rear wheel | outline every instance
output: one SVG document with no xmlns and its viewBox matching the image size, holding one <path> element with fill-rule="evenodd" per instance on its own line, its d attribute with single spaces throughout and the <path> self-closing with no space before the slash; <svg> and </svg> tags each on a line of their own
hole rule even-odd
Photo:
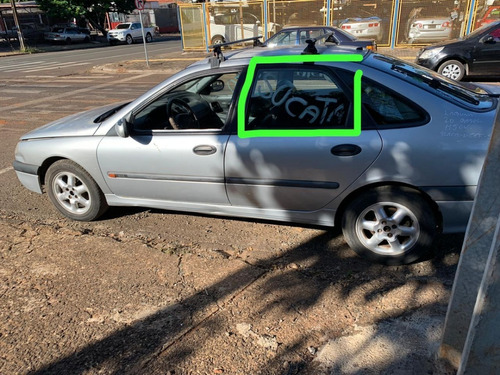
<svg viewBox="0 0 500 375">
<path fill-rule="evenodd" d="M 56 208 L 64 215 L 74 220 L 85 221 L 90 221 L 95 219 L 102 215 L 108 207 L 104 196 L 99 187 L 90 174 L 77 164 L 69 160 L 60 160 L 51 165 L 48 169 L 46 175 L 46 185 L 49 197 Z"/>
<path fill-rule="evenodd" d="M 145 38 L 147 43 L 151 43 L 153 39 L 151 34 L 149 33 L 146 34 L 146 38 Z"/>
<path fill-rule="evenodd" d="M 423 196 L 409 188 L 380 187 L 357 196 L 347 207 L 342 220 L 342 229 L 346 240 L 351 248 L 359 255 L 379 263 L 394 265 L 410 263 L 419 259 L 427 253 L 438 231 L 436 215 L 433 209 Z"/>
<path fill-rule="evenodd" d="M 87 35 L 84 39 L 84 42 L 87 43 L 91 40 L 90 39 Z"/>
<path fill-rule="evenodd" d="M 67 43 L 65 44 L 71 44 L 72 42 L 71 38 L 67 37 L 69 38 L 66 38 L 65 42 Z"/>
<path fill-rule="evenodd" d="M 459 81 L 464 77 L 465 73 L 465 68 L 463 64 L 459 61 L 455 60 L 450 60 L 445 62 L 439 67 L 438 72 L 444 76 L 449 78 L 453 80 Z"/>
</svg>

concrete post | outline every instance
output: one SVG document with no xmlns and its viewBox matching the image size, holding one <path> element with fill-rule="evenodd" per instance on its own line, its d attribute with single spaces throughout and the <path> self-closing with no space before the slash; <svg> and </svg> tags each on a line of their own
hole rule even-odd
<svg viewBox="0 0 500 375">
<path fill-rule="evenodd" d="M 448 360 L 454 367 L 459 368 L 466 340 L 474 313 L 474 309 L 492 245 L 500 211 L 500 199 L 499 195 L 500 179 L 500 114 L 498 110 L 488 151 L 481 175 L 475 201 L 467 230 L 453 287 L 451 299 L 448 308 L 439 356 Z"/>
<path fill-rule="evenodd" d="M 500 364 L 500 346 L 499 335 L 500 329 L 498 321 L 500 313 L 500 217 L 498 217 L 496 231 L 484 275 L 475 307 L 473 317 L 463 352 L 462 359 L 459 369 L 458 375 L 493 374 L 498 373 Z"/>
</svg>

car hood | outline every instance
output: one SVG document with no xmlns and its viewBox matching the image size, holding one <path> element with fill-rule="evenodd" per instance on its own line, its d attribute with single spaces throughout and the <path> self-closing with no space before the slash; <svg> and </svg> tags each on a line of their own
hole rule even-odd
<svg viewBox="0 0 500 375">
<path fill-rule="evenodd" d="M 435 48 L 440 47 L 447 46 L 451 46 L 455 44 L 463 44 L 465 40 L 461 39 L 453 39 L 451 40 L 445 41 L 433 44 L 424 48 L 426 50 Z"/>
<path fill-rule="evenodd" d="M 22 140 L 38 138 L 67 137 L 74 136 L 90 136 L 94 134 L 102 122 L 93 122 L 102 114 L 118 106 L 117 103 L 86 111 L 71 115 L 47 124 L 28 133 L 27 133 L 21 137 Z"/>
</svg>

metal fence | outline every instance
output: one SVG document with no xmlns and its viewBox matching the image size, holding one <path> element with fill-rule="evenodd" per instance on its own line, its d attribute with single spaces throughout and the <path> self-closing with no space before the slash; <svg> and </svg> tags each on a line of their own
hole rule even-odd
<svg viewBox="0 0 500 375">
<path fill-rule="evenodd" d="M 375 39 L 379 46 L 404 47 L 410 45 L 423 45 L 464 36 L 482 25 L 500 19 L 500 0 L 288 0 L 258 0 L 254 1 L 202 3 L 198 4 L 179 4 L 183 46 L 185 50 L 206 49 L 209 45 L 227 41 L 231 41 L 261 35 L 266 39 L 284 27 L 317 25 L 336 26 L 361 39 Z"/>
</svg>

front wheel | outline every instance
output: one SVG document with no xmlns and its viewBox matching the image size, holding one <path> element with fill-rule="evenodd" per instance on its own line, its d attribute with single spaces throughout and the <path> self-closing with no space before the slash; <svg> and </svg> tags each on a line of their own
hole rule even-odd
<svg viewBox="0 0 500 375">
<path fill-rule="evenodd" d="M 133 44 L 133 39 L 131 35 L 127 35 L 126 38 L 126 43 L 129 45 Z"/>
<path fill-rule="evenodd" d="M 51 165 L 48 169 L 46 175 L 46 185 L 49 197 L 56 208 L 64 215 L 74 220 L 83 221 L 90 221 L 95 219 L 102 215 L 108 207 L 103 194 L 99 187 L 90 174 L 77 164 L 69 160 L 60 160 Z"/>
<path fill-rule="evenodd" d="M 459 61 L 455 60 L 450 60 L 445 62 L 439 67 L 438 72 L 444 76 L 449 78 L 453 80 L 459 81 L 464 77 L 465 73 L 465 68 L 463 64 Z"/>
<path fill-rule="evenodd" d="M 375 262 L 392 265 L 407 264 L 422 258 L 429 250 L 438 231 L 436 215 L 429 203 L 418 193 L 408 188 L 384 187 L 379 187 L 358 196 L 347 206 L 342 219 L 342 228 L 344 236 L 350 247 L 359 255 Z"/>
</svg>

